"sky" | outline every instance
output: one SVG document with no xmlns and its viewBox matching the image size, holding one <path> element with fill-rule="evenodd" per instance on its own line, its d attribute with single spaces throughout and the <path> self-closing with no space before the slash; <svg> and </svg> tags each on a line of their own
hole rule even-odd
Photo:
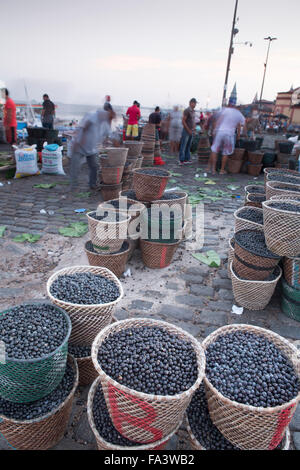
<svg viewBox="0 0 300 470">
<path fill-rule="evenodd" d="M 176 104 L 185 105 L 193 96 L 199 101 L 198 108 L 215 108 L 221 104 L 235 0 L 52 0 L 48 3 L 37 0 L 2 1 L 0 17 L 1 26 L 0 79 L 4 81 L 14 99 L 25 100 L 24 83 L 27 87 L 30 98 L 40 102 L 43 93 L 47 93 L 54 102 L 89 104 L 102 103 L 106 94 L 111 94 L 113 104 L 126 106 L 136 99 L 144 106 L 155 106 L 168 107 Z M 300 87 L 299 30 L 300 0 L 239 0 L 237 27 L 239 31 L 233 42 L 252 42 L 252 47 L 237 43 L 234 47 L 228 86 L 229 95 L 236 81 L 239 104 L 252 102 L 255 94 L 260 92 L 268 43 L 264 38 L 269 36 L 278 38 L 271 46 L 263 98 L 274 100 L 278 91 L 288 91 L 291 86 Z"/>
</svg>

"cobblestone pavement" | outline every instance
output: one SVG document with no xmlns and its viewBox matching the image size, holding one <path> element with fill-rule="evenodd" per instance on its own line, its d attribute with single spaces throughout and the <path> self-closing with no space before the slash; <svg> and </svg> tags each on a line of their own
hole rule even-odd
<svg viewBox="0 0 300 470">
<path fill-rule="evenodd" d="M 188 190 L 189 194 L 195 194 L 199 187 L 222 190 L 224 197 L 215 201 L 204 199 L 205 219 L 204 247 L 193 250 L 202 252 L 212 249 L 218 252 L 222 261 L 221 268 L 211 268 L 201 263 L 192 256 L 193 251 L 188 251 L 186 242 L 181 244 L 170 267 L 159 270 L 150 270 L 143 265 L 140 253 L 137 249 L 128 265 L 131 270 L 131 277 L 121 279 L 126 294 L 116 310 L 116 318 L 148 317 L 166 320 L 185 329 L 201 341 L 209 334 L 220 326 L 236 323 L 245 323 L 268 328 L 300 345 L 300 324 L 281 314 L 278 291 L 264 311 L 245 311 L 240 317 L 231 313 L 233 302 L 232 288 L 227 272 L 228 239 L 233 232 L 234 221 L 233 212 L 243 204 L 244 185 L 264 181 L 262 176 L 255 180 L 250 176 L 244 174 L 213 177 L 216 185 L 205 185 L 195 179 L 195 174 L 203 175 L 204 169 L 194 156 L 193 165 L 178 167 L 176 157 L 164 156 L 167 161 L 166 168 L 176 174 L 172 176 L 169 187 L 178 187 Z M 78 196 L 70 195 L 69 189 L 67 177 L 43 175 L 14 180 L 8 185 L 5 179 L 0 177 L 4 185 L 0 189 L 0 225 L 7 225 L 4 238 L 0 239 L 0 303 L 1 309 L 34 298 L 46 298 L 46 281 L 53 272 L 66 266 L 88 264 L 84 251 L 84 244 L 89 235 L 79 238 L 66 238 L 58 234 L 58 229 L 78 220 L 85 221 L 85 216 L 76 214 L 74 210 L 80 208 L 93 209 L 101 199 L 98 192 L 87 194 L 87 169 L 83 167 Z M 95 439 L 87 421 L 86 402 L 89 387 L 80 387 L 77 391 L 69 425 L 64 438 L 54 449 L 96 449 Z M 170 442 L 169 449 L 190 449 L 187 434 L 183 426 Z M 294 448 L 300 449 L 300 406 L 290 426 Z M 23 232 L 43 235 L 36 244 L 15 243 L 12 239 Z M 36 189 L 33 184 L 57 182 L 53 189 Z M 40 215 L 40 209 L 54 211 L 54 215 Z M 0 441 L 0 448 L 10 448 L 4 440 Z M 229 189 L 232 184 L 238 189 Z M 267 142 L 266 146 L 271 147 L 272 143 Z"/>
</svg>

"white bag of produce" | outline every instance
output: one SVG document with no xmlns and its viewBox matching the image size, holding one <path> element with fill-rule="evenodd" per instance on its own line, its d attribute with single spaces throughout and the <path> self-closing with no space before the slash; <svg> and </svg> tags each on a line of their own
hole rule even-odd
<svg viewBox="0 0 300 470">
<path fill-rule="evenodd" d="M 14 145 L 15 151 L 16 169 L 15 178 L 21 178 L 26 176 L 39 175 L 40 173 L 37 163 L 37 154 L 36 145 L 32 145 L 31 147 L 18 148 Z"/>
<path fill-rule="evenodd" d="M 47 145 L 47 143 L 44 143 L 42 154 L 42 168 L 41 173 L 46 174 L 66 175 L 63 169 L 62 160 L 62 152 L 63 146 L 59 147 L 57 144 L 53 144 Z"/>
</svg>

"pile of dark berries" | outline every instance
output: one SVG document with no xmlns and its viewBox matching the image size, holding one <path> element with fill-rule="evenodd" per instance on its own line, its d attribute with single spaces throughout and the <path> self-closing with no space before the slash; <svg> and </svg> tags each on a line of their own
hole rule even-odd
<svg viewBox="0 0 300 470">
<path fill-rule="evenodd" d="M 57 388 L 45 397 L 30 403 L 14 403 L 0 398 L 0 415 L 3 415 L 8 418 L 19 420 L 31 420 L 42 416 L 56 409 L 67 397 L 70 393 L 73 387 L 75 379 L 74 369 L 67 362 L 65 373 L 61 382 Z"/>
<path fill-rule="evenodd" d="M 138 172 L 138 174 L 142 174 L 154 176 L 162 176 L 164 177 L 169 176 L 168 172 L 165 170 L 157 169 L 153 168 L 148 169 L 149 168 L 145 169 L 140 169 Z"/>
<path fill-rule="evenodd" d="M 287 191 L 300 192 L 300 188 L 291 186 L 274 186 L 276 185 L 272 186 L 276 189 L 284 190 Z"/>
<path fill-rule="evenodd" d="M 127 447 L 136 446 L 141 445 L 122 436 L 117 430 L 114 426 L 109 414 L 107 407 L 101 385 L 100 383 L 94 395 L 93 404 L 93 409 L 92 409 L 95 426 L 100 436 L 106 441 L 112 444 Z"/>
<path fill-rule="evenodd" d="M 65 339 L 68 332 L 68 326 L 67 321 L 63 313 L 54 306 L 49 304 L 27 304 L 29 305 L 19 306 L 13 308 L 0 316 L 0 338 L 5 344 L 6 357 L 9 359 L 31 359 L 40 358 L 51 353 L 61 346 Z"/>
<path fill-rule="evenodd" d="M 200 444 L 207 450 L 240 450 L 229 442 L 221 433 L 213 423 L 210 417 L 206 398 L 204 385 L 202 383 L 194 394 L 187 411 L 188 419 L 192 432 Z"/>
<path fill-rule="evenodd" d="M 254 193 L 265 194 L 265 190 L 263 186 L 256 185 L 252 185 L 247 188 L 247 192 L 250 193 Z"/>
<path fill-rule="evenodd" d="M 90 217 L 96 220 L 106 222 L 119 222 L 127 219 L 127 216 L 116 211 L 110 211 L 112 212 L 106 211 L 105 211 L 103 215 L 97 215 L 97 211 L 89 213 L 89 217 Z"/>
<path fill-rule="evenodd" d="M 276 209 L 289 211 L 292 212 L 300 212 L 300 205 L 293 204 L 285 202 L 275 201 L 268 204 L 268 207 L 271 207 Z"/>
<path fill-rule="evenodd" d="M 243 331 L 236 331 L 218 337 L 215 342 L 209 345 L 206 351 L 206 375 L 211 383 L 223 396 L 240 403 L 257 407 L 276 407 L 288 402 L 298 395 L 300 388 L 300 382 L 289 359 L 270 341 L 263 336 Z"/>
<path fill-rule="evenodd" d="M 240 449 L 227 440 L 213 423 L 210 417 L 206 398 L 204 385 L 202 383 L 195 393 L 187 410 L 189 424 L 195 437 L 202 446 L 207 450 L 240 450 Z M 284 438 L 274 450 L 278 450 L 282 449 L 285 439 Z"/>
<path fill-rule="evenodd" d="M 129 245 L 127 241 L 125 241 L 122 246 L 120 250 L 116 252 L 110 253 L 109 254 L 109 255 L 122 253 L 128 249 Z M 88 241 L 86 244 L 86 249 L 91 252 L 99 255 L 99 253 L 95 250 L 93 245 L 91 241 Z M 101 253 L 101 256 L 106 254 L 105 253 L 104 251 L 102 255 Z"/>
<path fill-rule="evenodd" d="M 288 174 L 284 174 L 275 172 L 273 174 L 273 172 L 270 174 L 268 174 L 268 181 L 274 181 L 286 183 L 296 184 L 300 184 L 300 177 L 294 176 L 289 176 Z"/>
<path fill-rule="evenodd" d="M 121 384 L 141 392 L 159 395 L 174 395 L 190 388 L 197 379 L 197 361 L 195 352 L 191 344 L 159 327 L 138 327 L 126 329 L 110 335 L 100 346 L 98 354 L 98 361 L 105 373 Z"/>
<path fill-rule="evenodd" d="M 237 215 L 241 218 L 245 220 L 247 220 L 263 225 L 263 213 L 259 211 L 257 211 L 253 208 L 254 209 L 246 207 Z"/>
<path fill-rule="evenodd" d="M 254 230 L 243 230 L 236 233 L 235 238 L 236 243 L 242 248 L 246 250 L 255 254 L 255 255 L 270 258 L 280 258 L 276 254 L 272 253 L 267 247 L 264 234 L 262 231 Z"/>
<path fill-rule="evenodd" d="M 249 201 L 254 202 L 263 202 L 267 199 L 266 198 L 265 194 L 249 194 L 248 197 Z"/>
<path fill-rule="evenodd" d="M 85 346 L 69 344 L 68 347 L 68 352 L 76 358 L 92 357 L 91 356 L 91 346 Z"/>
<path fill-rule="evenodd" d="M 106 203 L 109 204 L 113 206 L 114 208 L 119 209 L 120 205 L 123 210 L 126 209 L 126 202 L 125 204 L 126 199 L 125 198 L 121 198 L 123 199 L 113 200 Z M 127 199 L 127 209 L 129 209 L 132 205 L 136 204 L 135 203 Z"/>
<path fill-rule="evenodd" d="M 127 190 L 122 192 L 122 197 L 128 197 L 126 198 L 134 200 L 138 201 L 137 200 L 136 194 L 134 190 Z"/>
<path fill-rule="evenodd" d="M 76 304 L 88 305 L 91 304 L 102 304 L 112 302 L 116 300 L 119 297 L 120 293 L 118 286 L 112 281 L 100 275 L 98 275 L 88 272 L 81 272 L 83 273 L 66 274 L 58 276 L 51 285 L 50 290 L 51 295 L 59 300 Z"/>
<path fill-rule="evenodd" d="M 164 193 L 162 197 L 160 197 L 160 200 L 174 200 L 179 199 L 183 197 L 183 195 L 184 194 L 175 192 L 169 191 L 168 191 Z"/>
</svg>

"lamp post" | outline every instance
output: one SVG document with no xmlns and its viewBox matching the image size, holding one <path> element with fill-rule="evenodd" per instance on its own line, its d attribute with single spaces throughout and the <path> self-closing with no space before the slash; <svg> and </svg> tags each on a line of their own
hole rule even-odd
<svg viewBox="0 0 300 470">
<path fill-rule="evenodd" d="M 264 71 L 262 84 L 260 97 L 259 104 L 259 109 L 261 109 L 261 104 L 263 92 L 265 80 L 267 66 L 268 62 L 270 47 L 272 41 L 277 40 L 277 38 L 273 37 L 273 38 L 269 36 L 269 37 L 263 39 L 269 41 L 268 47 L 266 60 L 264 64 Z"/>
<path fill-rule="evenodd" d="M 227 64 L 226 71 L 224 87 L 223 92 L 222 102 L 222 106 L 226 106 L 226 97 L 228 81 L 229 71 L 230 69 L 231 57 L 233 53 L 233 42 L 234 36 L 240 31 L 235 27 L 236 23 L 236 17 L 238 5 L 238 0 L 236 0 L 234 12 L 232 28 L 231 33 L 230 44 L 229 48 Z"/>
</svg>

